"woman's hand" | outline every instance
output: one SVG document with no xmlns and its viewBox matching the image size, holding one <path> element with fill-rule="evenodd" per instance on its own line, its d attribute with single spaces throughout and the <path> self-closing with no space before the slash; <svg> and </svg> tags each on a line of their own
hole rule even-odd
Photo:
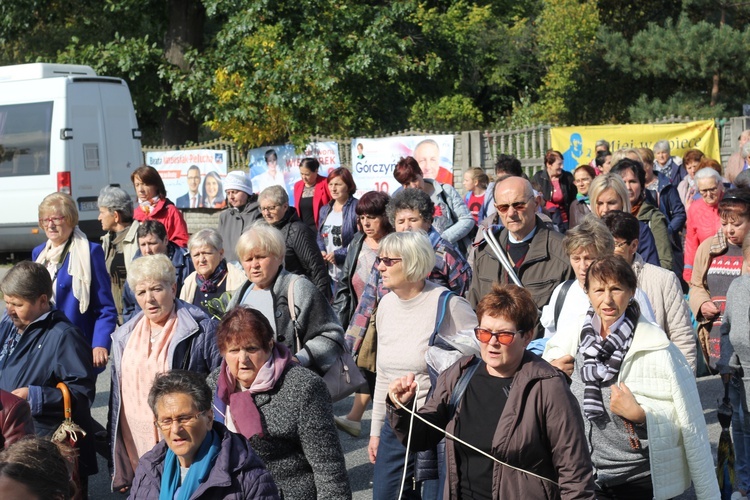
<svg viewBox="0 0 750 500">
<path fill-rule="evenodd" d="M 329 252 L 331 253 L 323 253 L 323 257 L 326 262 L 331 264 L 335 264 L 335 256 L 333 252 Z"/>
<path fill-rule="evenodd" d="M 379 444 L 380 438 L 377 436 L 371 436 L 369 441 L 368 448 L 369 461 L 374 465 L 376 461 L 377 451 Z"/>
<path fill-rule="evenodd" d="M 611 385 L 610 406 L 610 410 L 617 415 L 637 424 L 642 424 L 646 422 L 646 415 L 642 407 L 638 404 L 629 388 L 623 383 Z"/>
<path fill-rule="evenodd" d="M 29 391 L 28 387 L 21 387 L 23 388 L 18 388 L 10 392 L 21 399 L 28 400 Z"/>
<path fill-rule="evenodd" d="M 108 359 L 108 349 L 101 347 L 94 347 L 93 350 L 93 364 L 94 368 L 100 368 L 106 366 Z"/>
<path fill-rule="evenodd" d="M 550 362 L 551 365 L 566 373 L 569 377 L 572 376 L 574 368 L 574 358 L 570 355 L 565 355 Z"/>
<path fill-rule="evenodd" d="M 713 301 L 705 301 L 700 307 L 700 312 L 706 320 L 713 320 L 717 316 L 718 316 L 720 312 L 719 308 L 715 305 Z"/>
<path fill-rule="evenodd" d="M 393 400 L 394 396 L 401 404 L 405 404 L 412 399 L 413 399 L 416 393 L 416 383 L 414 380 L 415 377 L 413 373 L 408 373 L 407 375 L 395 380 L 391 382 L 388 393 Z"/>
</svg>

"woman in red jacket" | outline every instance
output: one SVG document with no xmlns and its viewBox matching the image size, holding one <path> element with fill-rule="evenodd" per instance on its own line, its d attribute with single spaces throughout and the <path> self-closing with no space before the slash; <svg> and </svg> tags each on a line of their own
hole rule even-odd
<svg viewBox="0 0 750 500">
<path fill-rule="evenodd" d="M 332 199 L 328 187 L 326 177 L 320 176 L 318 172 L 320 165 L 317 159 L 313 158 L 305 158 L 301 160 L 299 168 L 302 179 L 294 185 L 294 200 L 298 216 L 317 234 L 317 227 L 321 207 L 326 204 Z"/>
<path fill-rule="evenodd" d="M 151 166 L 143 165 L 132 173 L 131 177 L 138 200 L 138 206 L 134 211 L 133 218 L 140 222 L 151 219 L 161 222 L 166 227 L 168 240 L 183 248 L 187 246 L 189 237 L 186 223 L 181 213 L 174 204 L 166 195 L 166 189 L 158 171 Z"/>
</svg>

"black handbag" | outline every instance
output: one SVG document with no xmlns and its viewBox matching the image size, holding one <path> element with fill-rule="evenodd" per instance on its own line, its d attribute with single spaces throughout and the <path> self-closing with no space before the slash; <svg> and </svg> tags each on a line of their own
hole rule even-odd
<svg viewBox="0 0 750 500">
<path fill-rule="evenodd" d="M 336 343 L 339 348 L 339 354 L 333 364 L 322 376 L 330 394 L 332 402 L 338 401 L 347 397 L 366 384 L 364 377 L 357 366 L 351 354 L 342 341 L 332 339 L 325 337 L 329 340 Z M 294 285 L 300 277 L 296 276 L 290 281 L 288 289 L 288 303 L 298 352 L 301 348 L 301 344 L 296 317 L 296 311 L 294 303 Z"/>
</svg>

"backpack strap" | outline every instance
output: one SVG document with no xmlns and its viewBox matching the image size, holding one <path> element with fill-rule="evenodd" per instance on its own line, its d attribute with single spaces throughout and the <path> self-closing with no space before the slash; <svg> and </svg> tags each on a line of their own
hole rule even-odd
<svg viewBox="0 0 750 500">
<path fill-rule="evenodd" d="M 450 218 L 452 223 L 454 224 L 458 222 L 458 218 L 455 213 L 450 202 L 448 200 L 445 193 L 445 187 L 444 189 L 445 184 L 440 184 L 441 188 L 440 196 L 442 200 L 448 208 Z"/>
<path fill-rule="evenodd" d="M 449 402 L 449 419 L 453 417 L 458 403 L 461 399 L 466 390 L 471 379 L 480 364 L 481 359 L 475 356 L 474 356 L 464 370 L 453 389 Z"/>
<path fill-rule="evenodd" d="M 554 321 L 555 329 L 557 329 L 557 323 L 563 307 L 567 293 L 575 280 L 571 279 L 563 282 L 562 286 L 556 300 L 554 308 Z"/>
<path fill-rule="evenodd" d="M 438 300 L 438 307 L 436 316 L 435 327 L 433 332 L 430 337 L 428 344 L 429 346 L 433 346 L 436 338 L 446 314 L 448 304 L 451 296 L 458 294 L 450 290 L 444 290 L 441 294 Z"/>
</svg>

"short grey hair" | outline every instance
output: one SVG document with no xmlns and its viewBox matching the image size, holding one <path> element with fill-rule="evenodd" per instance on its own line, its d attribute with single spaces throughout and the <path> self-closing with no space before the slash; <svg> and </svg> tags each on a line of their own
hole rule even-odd
<svg viewBox="0 0 750 500">
<path fill-rule="evenodd" d="M 258 198 L 258 202 L 267 199 L 278 205 L 288 204 L 289 200 L 288 194 L 286 190 L 283 186 L 274 185 L 268 187 L 261 191 Z"/>
<path fill-rule="evenodd" d="M 750 142 L 748 142 L 743 145 L 740 155 L 741 153 L 742 158 L 747 159 L 750 154 Z"/>
<path fill-rule="evenodd" d="M 125 190 L 115 186 L 106 186 L 101 189 L 97 202 L 100 208 L 107 208 L 110 213 L 118 212 L 123 220 L 123 222 L 132 222 L 133 218 L 133 206 L 132 199 Z"/>
<path fill-rule="evenodd" d="M 652 149 L 655 153 L 663 151 L 670 155 L 671 151 L 671 150 L 669 142 L 666 140 L 658 140 L 654 145 Z"/>
<path fill-rule="evenodd" d="M 165 396 L 172 394 L 184 394 L 191 398 L 193 404 L 198 412 L 205 412 L 211 409 L 212 399 L 212 394 L 204 376 L 196 372 L 185 370 L 173 370 L 163 373 L 157 374 L 150 389 L 148 397 L 148 403 L 155 417 L 158 418 L 156 407 L 159 401 Z"/>
<path fill-rule="evenodd" d="M 48 300 L 52 300 L 53 292 L 52 281 L 48 270 L 41 264 L 29 261 L 22 261 L 13 266 L 7 273 L 0 284 L 0 291 L 6 296 L 13 296 L 29 301 L 35 301 L 43 295 L 47 296 Z"/>
<path fill-rule="evenodd" d="M 408 282 L 415 283 L 426 279 L 436 264 L 435 252 L 426 233 L 420 230 L 388 234 L 381 242 L 379 248 L 379 255 L 395 258 L 401 258 L 405 277 Z"/>
<path fill-rule="evenodd" d="M 604 139 L 600 139 L 595 142 L 595 149 L 604 145 L 609 152 L 610 147 L 610 143 L 606 140 Z"/>
<path fill-rule="evenodd" d="M 205 228 L 192 235 L 188 243 L 188 249 L 191 254 L 193 249 L 198 247 L 209 246 L 218 251 L 223 250 L 223 239 L 217 230 L 210 228 Z"/>
<path fill-rule="evenodd" d="M 642 156 L 638 150 L 634 148 L 623 148 L 616 151 L 612 154 L 611 162 L 612 168 L 622 159 L 627 158 L 634 159 L 639 162 L 643 165 L 643 160 Z M 633 154 L 637 158 L 631 158 L 629 155 Z"/>
<path fill-rule="evenodd" d="M 170 259 L 166 255 L 160 254 L 155 254 L 140 257 L 132 261 L 127 277 L 127 282 L 134 293 L 138 284 L 145 281 L 154 281 L 170 287 L 176 284 L 176 271 Z"/>
<path fill-rule="evenodd" d="M 722 182 L 722 177 L 717 171 L 710 167 L 704 167 L 697 171 L 694 176 L 694 180 L 696 181 L 703 179 L 713 179 L 716 181 L 717 185 L 723 187 Z"/>
<path fill-rule="evenodd" d="M 568 230 L 564 236 L 563 243 L 566 253 L 570 256 L 580 250 L 590 248 L 594 250 L 596 258 L 613 253 L 615 244 L 613 236 L 605 224 L 592 213 L 588 213 L 585 217 L 583 221 L 574 227 Z"/>
<path fill-rule="evenodd" d="M 242 234 L 238 240 L 235 250 L 240 260 L 244 260 L 247 255 L 256 250 L 269 255 L 284 259 L 286 252 L 286 247 L 283 235 L 281 231 L 263 221 L 258 221 Z"/>
<path fill-rule="evenodd" d="M 396 192 L 386 207 L 386 212 L 391 224 L 395 226 L 395 218 L 398 211 L 405 210 L 414 210 L 418 212 L 424 221 L 432 223 L 434 214 L 434 204 L 429 195 L 420 189 L 412 188 L 406 188 Z"/>
</svg>

